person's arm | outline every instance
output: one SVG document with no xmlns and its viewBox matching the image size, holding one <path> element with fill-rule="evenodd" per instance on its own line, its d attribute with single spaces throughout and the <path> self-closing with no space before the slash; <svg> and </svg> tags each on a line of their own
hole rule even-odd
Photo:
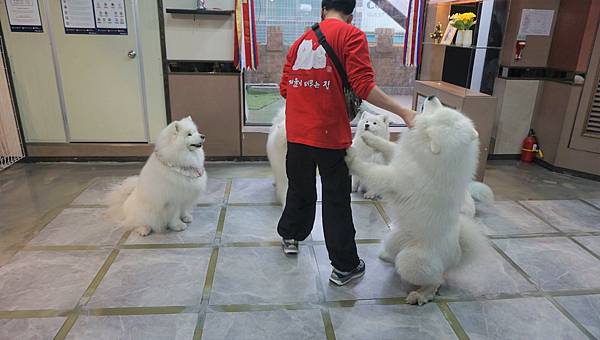
<svg viewBox="0 0 600 340">
<path fill-rule="evenodd" d="M 361 98 L 378 107 L 391 112 L 401 117 L 408 127 L 412 127 L 415 115 L 415 112 L 402 106 L 395 100 L 386 94 L 375 84 L 373 71 L 370 60 L 368 42 L 364 33 L 356 29 L 350 36 L 348 40 L 345 66 L 349 81 L 355 93 Z"/>
<path fill-rule="evenodd" d="M 287 92 L 288 80 L 289 79 L 288 74 L 292 67 L 292 56 L 291 58 L 292 52 L 291 54 L 292 49 L 290 47 L 290 50 L 286 58 L 286 62 L 283 69 L 279 88 L 280 90 L 280 95 L 284 98 L 288 97 L 287 96 Z"/>
<path fill-rule="evenodd" d="M 413 127 L 416 112 L 410 109 L 404 107 L 391 97 L 386 94 L 376 85 L 371 91 L 366 99 L 370 103 L 378 107 L 391 112 L 401 117 L 408 127 L 411 128 Z"/>
</svg>

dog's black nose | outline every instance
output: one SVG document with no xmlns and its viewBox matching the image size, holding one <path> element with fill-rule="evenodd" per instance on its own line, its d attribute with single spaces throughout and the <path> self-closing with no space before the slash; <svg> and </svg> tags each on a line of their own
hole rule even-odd
<svg viewBox="0 0 600 340">
<path fill-rule="evenodd" d="M 427 99 L 429 101 L 437 97 L 433 96 L 428 96 Z"/>
<path fill-rule="evenodd" d="M 370 124 L 365 124 L 365 129 L 368 129 L 370 126 Z"/>
<path fill-rule="evenodd" d="M 205 140 L 206 139 L 205 135 L 201 134 L 200 135 L 201 140 Z"/>
</svg>

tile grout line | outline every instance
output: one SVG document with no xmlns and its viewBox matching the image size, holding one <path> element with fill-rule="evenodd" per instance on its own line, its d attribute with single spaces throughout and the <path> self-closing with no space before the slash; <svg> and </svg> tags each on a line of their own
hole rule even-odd
<svg viewBox="0 0 600 340">
<path fill-rule="evenodd" d="M 574 238 L 574 237 L 571 236 L 567 238 L 577 245 L 585 251 L 587 252 L 595 258 L 599 260 L 600 260 L 600 255 L 595 253 L 590 249 L 586 246 Z"/>
<path fill-rule="evenodd" d="M 262 305 L 244 304 L 222 305 L 212 305 L 207 309 L 217 312 L 243 312 L 283 310 L 312 310 L 324 307 L 333 308 L 346 308 L 358 306 L 405 305 L 405 298 L 401 297 L 383 298 L 331 301 L 319 303 L 266 304 Z M 490 296 L 462 296 L 455 299 L 450 297 L 436 297 L 433 303 L 475 302 L 482 301 L 496 301 L 536 297 L 561 297 L 591 295 L 600 295 L 600 289 L 579 289 L 577 290 L 543 291 L 536 291 Z M 150 306 L 146 307 L 113 307 L 88 309 L 82 308 L 79 314 L 84 315 L 104 316 L 109 315 L 146 315 L 191 313 L 198 310 L 198 306 Z M 62 317 L 67 316 L 75 310 L 49 310 L 28 310 L 0 311 L 0 319 L 46 318 L 51 317 Z"/>
<path fill-rule="evenodd" d="M 222 202 L 223 204 L 221 208 L 213 241 L 213 247 L 208 266 L 200 304 L 200 309 L 198 313 L 193 335 L 193 340 L 202 340 L 204 325 L 206 318 L 207 310 L 214 280 L 218 258 L 219 252 L 219 245 L 221 242 L 221 238 L 224 226 L 227 210 L 227 204 L 231 192 L 232 184 L 232 179 L 228 179 L 227 183 L 225 187 L 224 194 Z"/>
<path fill-rule="evenodd" d="M 316 271 L 315 276 L 316 283 L 319 300 L 320 310 L 326 337 L 327 340 L 336 340 L 335 330 L 332 322 L 329 307 L 325 305 L 327 302 L 326 298 L 325 289 L 322 282 L 319 268 L 319 264 L 317 260 L 316 251 L 313 245 L 306 245 L 309 247 L 311 255 L 315 264 Z"/>
<path fill-rule="evenodd" d="M 69 314 L 69 315 L 57 333 L 54 339 L 57 340 L 61 340 L 65 338 L 73 327 L 79 316 L 82 307 L 87 304 L 87 303 L 98 287 L 119 253 L 119 249 L 113 249 L 104 262 L 92 280 L 90 284 L 81 296 L 73 310 Z"/>
<path fill-rule="evenodd" d="M 460 323 L 458 319 L 451 309 L 447 302 L 434 302 L 442 313 L 444 317 L 448 323 L 459 340 L 466 340 L 470 339 L 466 332 Z"/>
<path fill-rule="evenodd" d="M 214 280 L 218 258 L 219 252 L 218 246 L 215 246 L 212 251 L 208 266 L 200 304 L 201 309 L 199 310 L 193 336 L 193 340 L 201 340 L 203 332 L 204 324 L 206 317 L 206 310 L 208 306 Z"/>
<path fill-rule="evenodd" d="M 561 305 L 557 302 L 550 292 L 544 291 L 542 287 L 536 283 L 531 277 L 502 250 L 495 244 L 492 243 L 492 245 L 501 256 L 505 258 L 521 275 L 525 277 L 525 279 L 533 283 L 536 288 L 546 300 L 553 304 L 554 307 L 581 331 L 587 336 L 591 339 L 595 339 L 595 337 Z M 576 243 L 579 243 L 574 240 L 569 237 L 569 239 Z"/>
<path fill-rule="evenodd" d="M 374 201 L 373 204 L 376 208 L 386 224 L 387 224 L 388 229 L 391 229 L 392 225 L 392 223 L 391 219 L 385 210 L 383 206 L 380 201 Z"/>
<path fill-rule="evenodd" d="M 565 232 L 557 227 L 553 224 L 548 221 L 547 219 L 536 212 L 532 209 L 527 206 L 520 201 L 515 201 L 516 203 L 522 207 L 527 211 L 540 220 L 545 223 L 552 228 L 556 230 L 561 234 L 564 236 Z"/>
<path fill-rule="evenodd" d="M 600 207 L 595 205 L 595 204 L 591 203 L 593 202 L 588 201 L 588 199 L 581 199 L 581 198 L 578 200 L 590 206 L 596 210 L 600 210 Z"/>
<path fill-rule="evenodd" d="M 576 318 L 561 305 L 556 300 L 554 297 L 550 296 L 545 296 L 546 300 L 550 302 L 556 309 L 572 323 L 583 333 L 590 339 L 594 340 L 598 339 L 588 331 Z"/>
<path fill-rule="evenodd" d="M 502 257 L 521 275 L 530 283 L 533 285 L 538 292 L 541 292 L 542 290 L 538 283 L 533 280 L 526 272 L 526 271 L 522 269 L 519 265 L 498 246 L 494 243 L 490 242 L 491 245 L 501 257 Z"/>
</svg>

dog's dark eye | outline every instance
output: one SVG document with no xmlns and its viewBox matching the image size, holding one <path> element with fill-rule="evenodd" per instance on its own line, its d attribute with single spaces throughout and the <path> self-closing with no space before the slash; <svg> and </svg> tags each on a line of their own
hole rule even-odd
<svg viewBox="0 0 600 340">
<path fill-rule="evenodd" d="M 373 125 L 377 125 L 377 123 L 375 122 L 373 122 Z"/>
<path fill-rule="evenodd" d="M 192 136 L 192 133 L 188 133 L 188 136 Z"/>
</svg>

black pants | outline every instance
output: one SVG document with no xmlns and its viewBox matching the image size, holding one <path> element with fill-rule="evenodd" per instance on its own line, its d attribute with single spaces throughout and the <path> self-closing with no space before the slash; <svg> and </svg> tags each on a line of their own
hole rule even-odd
<svg viewBox="0 0 600 340">
<path fill-rule="evenodd" d="M 294 143 L 288 143 L 288 149 L 286 161 L 286 167 L 289 184 L 287 195 L 286 206 L 278 225 L 278 233 L 285 239 L 305 240 L 310 234 L 314 223 L 317 196 L 316 189 L 316 170 L 318 166 L 323 188 L 322 206 L 323 225 L 325 241 L 331 263 L 336 269 L 343 271 L 349 271 L 358 266 L 359 262 L 355 240 L 355 231 L 353 223 L 350 198 L 351 188 L 351 179 L 348 168 L 344 160 L 345 150 L 322 149 Z"/>
</svg>

